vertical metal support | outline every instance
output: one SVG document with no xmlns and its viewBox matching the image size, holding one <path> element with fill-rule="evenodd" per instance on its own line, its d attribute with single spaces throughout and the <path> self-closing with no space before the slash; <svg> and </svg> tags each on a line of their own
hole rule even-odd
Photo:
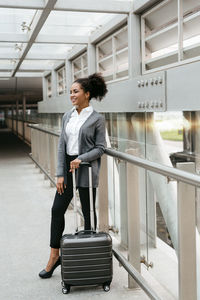
<svg viewBox="0 0 200 300">
<path fill-rule="evenodd" d="M 178 191 L 178 253 L 179 275 L 179 300 L 186 300 L 190 299 L 195 300 L 197 299 L 197 285 L 196 262 L 196 233 L 195 210 L 195 187 L 184 183 L 179 182 L 177 187 Z M 194 164 L 188 163 L 178 163 L 177 166 L 178 169 L 190 172 L 194 172 Z"/>
<path fill-rule="evenodd" d="M 119 189 L 120 197 L 120 223 L 121 241 L 121 245 L 126 248 L 128 244 L 128 230 L 127 206 L 127 187 L 126 189 L 127 183 L 127 173 L 126 164 L 127 163 L 119 161 L 121 162 L 118 165 L 119 175 L 120 185 Z"/>
<path fill-rule="evenodd" d="M 32 128 L 30 128 L 31 134 L 31 150 L 32 156 L 35 160 L 35 141 L 36 143 L 35 138 L 35 130 Z"/>
<path fill-rule="evenodd" d="M 95 230 L 95 226 L 94 213 L 93 196 L 93 189 L 92 174 L 92 167 L 90 166 L 88 167 L 89 177 L 89 190 L 90 206 L 90 218 L 91 230 Z"/>
<path fill-rule="evenodd" d="M 67 59 L 65 62 L 66 70 L 66 90 L 67 96 L 68 98 L 70 94 L 70 90 L 72 82 L 72 63 L 71 61 Z"/>
<path fill-rule="evenodd" d="M 157 248 L 156 247 L 157 228 L 156 219 L 156 207 L 155 194 L 154 192 L 152 183 L 150 179 L 149 172 L 147 172 L 147 192 L 146 190 L 147 195 L 148 207 L 147 205 L 148 223 L 148 231 L 147 233 L 148 237 L 148 241 L 149 247 Z"/>
<path fill-rule="evenodd" d="M 39 134 L 39 131 L 35 130 L 35 158 L 38 163 L 39 163 L 38 155 L 39 149 L 38 150 L 39 145 L 38 147 L 39 141 L 38 140 L 39 136 L 38 138 Z"/>
<path fill-rule="evenodd" d="M 16 103 L 16 134 L 18 137 L 18 123 L 19 109 L 19 101 L 17 98 Z"/>
<path fill-rule="evenodd" d="M 49 141 L 49 150 L 50 154 L 49 152 L 50 162 L 50 177 L 51 175 L 52 179 L 55 179 L 55 136 L 51 135 Z M 54 187 L 53 183 L 51 181 L 50 183 L 51 187 Z"/>
<path fill-rule="evenodd" d="M 44 167 L 43 162 L 44 161 L 43 158 L 45 151 L 43 147 L 43 140 L 44 142 L 43 136 L 43 132 L 39 131 L 38 132 L 38 138 L 39 136 L 38 143 L 39 145 L 38 150 L 39 150 L 38 154 L 38 158 L 39 164 L 43 167 Z M 40 172 L 41 173 L 42 173 L 41 169 Z"/>
<path fill-rule="evenodd" d="M 25 131 L 25 123 L 26 119 L 25 121 L 26 115 L 26 97 L 27 96 L 23 95 L 23 121 L 22 119 L 23 125 L 22 123 L 23 127 L 23 140 L 24 142 L 26 138 Z"/>
<path fill-rule="evenodd" d="M 109 214 L 108 195 L 108 166 L 107 159 L 108 159 L 106 155 L 103 155 L 101 159 L 101 163 L 100 176 L 98 193 L 99 197 L 99 201 L 98 205 L 99 209 L 99 214 L 98 218 L 99 222 L 99 231 L 103 231 L 108 232 L 109 228 Z"/>
<path fill-rule="evenodd" d="M 76 182 L 75 173 L 75 169 L 74 172 L 72 174 L 73 188 L 73 192 L 74 206 L 74 210 L 75 230 L 77 233 L 78 229 L 78 223 L 77 208 L 77 204 L 76 189 Z"/>
<path fill-rule="evenodd" d="M 128 221 L 128 260 L 134 267 L 138 272 L 141 272 L 140 257 L 140 221 L 139 198 L 139 168 L 131 164 L 127 163 L 127 199 Z M 138 287 L 137 283 L 133 279 L 133 278 L 129 276 L 128 283 L 129 288 L 134 288 Z M 127 153 L 137 156 L 137 150 L 131 150 Z"/>
<path fill-rule="evenodd" d="M 87 48 L 87 52 L 88 68 L 88 75 L 95 73 L 96 69 L 96 53 L 95 49 L 96 51 L 95 45 L 94 45 L 90 43 L 89 43 Z"/>
<path fill-rule="evenodd" d="M 132 78 L 141 74 L 141 58 L 140 39 L 140 16 L 137 15 L 132 13 L 129 13 L 128 20 L 128 53 L 129 73 L 129 78 Z"/>
<path fill-rule="evenodd" d="M 178 60 L 179 62 L 183 60 L 183 2 L 182 0 L 178 0 Z"/>
<path fill-rule="evenodd" d="M 200 112 L 198 111 L 193 113 L 195 114 L 194 118 L 195 130 L 194 129 L 193 135 L 195 139 L 194 148 L 195 156 L 195 160 L 196 170 L 197 174 L 200 174 L 200 155 L 199 157 L 200 151 Z M 198 231 L 199 233 L 200 231 L 200 188 L 197 188 L 196 203 L 196 223 Z"/>
<path fill-rule="evenodd" d="M 47 100 L 47 82 L 46 77 L 43 77 L 42 81 L 43 91 L 43 101 Z"/>
<path fill-rule="evenodd" d="M 44 147 L 45 151 L 44 160 L 44 167 L 47 173 L 49 174 L 50 172 L 50 152 L 49 143 L 50 135 L 48 133 L 44 133 Z M 48 177 L 45 177 L 45 179 L 48 179 Z"/>
<path fill-rule="evenodd" d="M 52 70 L 51 75 L 52 75 L 51 80 L 52 94 L 52 95 L 51 99 L 55 98 L 57 95 L 57 74 L 56 70 Z"/>
<path fill-rule="evenodd" d="M 144 74 L 146 70 L 145 62 L 146 54 L 145 38 L 145 18 L 143 17 L 141 17 L 141 45 L 142 61 L 142 74 Z"/>
<path fill-rule="evenodd" d="M 120 216 L 119 214 L 120 220 L 120 225 L 121 241 L 121 245 L 126 248 L 128 243 L 128 232 L 127 227 L 128 229 L 127 210 L 127 178 L 126 163 L 122 161 L 121 160 L 119 164 L 118 162 L 119 179 L 120 183 L 119 189 L 120 203 Z M 119 139 L 118 142 L 118 150 L 122 152 L 126 152 L 127 148 L 129 148 L 129 147 L 128 143 L 124 141 L 124 138 L 128 140 L 130 136 L 129 127 L 129 121 L 126 113 L 121 113 L 123 114 L 117 114 L 117 135 Z M 122 140 L 120 139 L 123 138 Z"/>
<path fill-rule="evenodd" d="M 11 108 L 11 112 L 12 124 L 12 132 L 14 132 L 14 108 L 12 104 Z"/>
</svg>

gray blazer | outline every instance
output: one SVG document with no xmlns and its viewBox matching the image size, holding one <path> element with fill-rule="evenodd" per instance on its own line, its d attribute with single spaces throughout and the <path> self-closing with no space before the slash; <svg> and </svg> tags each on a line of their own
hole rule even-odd
<svg viewBox="0 0 200 300">
<path fill-rule="evenodd" d="M 92 171 L 93 187 L 97 187 L 99 181 L 100 159 L 104 152 L 105 148 L 105 121 L 104 117 L 94 110 L 92 113 L 81 127 L 79 132 L 78 145 L 79 151 L 78 155 L 78 159 L 85 162 L 90 162 L 92 166 Z M 65 181 L 65 184 L 67 184 L 67 172 L 68 172 L 66 163 L 67 143 L 68 141 L 65 129 L 73 110 L 71 110 L 64 114 L 62 121 L 62 129 L 59 140 L 58 147 L 58 159 L 56 177 L 64 177 Z M 80 167 L 77 171 L 77 175 L 76 179 L 78 187 L 89 187 L 88 173 L 88 169 L 85 167 Z"/>
</svg>

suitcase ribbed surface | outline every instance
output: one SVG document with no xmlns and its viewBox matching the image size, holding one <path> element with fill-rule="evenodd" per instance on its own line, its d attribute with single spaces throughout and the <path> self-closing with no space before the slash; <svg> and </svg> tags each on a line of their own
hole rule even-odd
<svg viewBox="0 0 200 300">
<path fill-rule="evenodd" d="M 110 283 L 112 279 L 112 241 L 110 236 L 106 233 L 100 233 L 95 233 L 72 235 L 68 234 L 63 236 L 61 240 L 61 267 L 62 279 L 65 284 L 72 285 L 83 285 L 102 284 L 108 282 Z"/>
</svg>

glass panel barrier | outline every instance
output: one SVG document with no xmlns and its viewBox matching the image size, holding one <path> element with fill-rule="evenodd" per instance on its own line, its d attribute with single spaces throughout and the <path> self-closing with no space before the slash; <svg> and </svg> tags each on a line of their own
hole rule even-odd
<svg viewBox="0 0 200 300">
<path fill-rule="evenodd" d="M 179 299 L 178 294 L 178 260 L 177 256 L 178 246 L 177 221 L 177 185 L 176 181 L 168 181 L 166 177 L 160 175 L 146 170 L 146 192 L 147 190 L 146 209 L 147 213 L 146 217 L 147 231 L 147 255 L 146 259 L 148 274 L 149 278 L 153 278 L 156 282 L 164 299 Z"/>
<path fill-rule="evenodd" d="M 107 147 L 111 147 L 114 149 L 143 158 L 145 158 L 145 123 L 144 114 L 140 113 L 111 113 L 109 114 L 105 114 L 107 131 L 108 135 L 107 142 Z M 121 245 L 125 248 L 127 248 L 128 242 L 128 229 L 127 206 L 127 166 L 125 162 L 108 157 L 108 162 L 112 160 L 112 163 L 108 164 L 108 174 L 109 182 L 108 186 L 109 190 L 109 200 L 111 221 L 110 225 L 114 227 L 119 234 Z M 140 232 L 141 252 L 141 256 L 147 256 L 147 245 L 146 222 L 146 191 L 144 187 L 145 185 L 145 173 L 142 168 L 138 168 L 139 194 L 140 216 Z M 110 174 L 113 174 L 111 178 Z"/>
</svg>

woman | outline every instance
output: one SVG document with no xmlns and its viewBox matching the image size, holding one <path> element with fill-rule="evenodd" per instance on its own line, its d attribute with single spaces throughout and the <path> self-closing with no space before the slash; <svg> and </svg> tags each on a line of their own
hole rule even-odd
<svg viewBox="0 0 200 300">
<path fill-rule="evenodd" d="M 74 81 L 70 91 L 70 97 L 74 107 L 68 112 L 64 114 L 62 122 L 62 129 L 58 146 L 57 184 L 57 190 L 52 208 L 50 246 L 51 248 L 50 257 L 46 268 L 39 273 L 40 278 L 50 278 L 56 268 L 60 263 L 59 251 L 61 238 L 64 230 L 64 215 L 68 207 L 73 196 L 72 176 L 71 172 L 78 168 L 76 177 L 85 224 L 84 226 L 85 230 L 90 229 L 90 214 L 88 174 L 88 169 L 84 167 L 78 167 L 82 161 L 91 162 L 92 168 L 93 192 L 94 206 L 95 208 L 96 188 L 98 185 L 100 162 L 100 157 L 103 155 L 105 147 L 105 125 L 104 118 L 92 108 L 89 101 L 93 98 L 101 101 L 108 91 L 104 80 L 102 76 L 96 73 L 86 78 L 81 78 Z M 95 228 L 96 226 L 96 211 L 95 213 Z"/>
</svg>

